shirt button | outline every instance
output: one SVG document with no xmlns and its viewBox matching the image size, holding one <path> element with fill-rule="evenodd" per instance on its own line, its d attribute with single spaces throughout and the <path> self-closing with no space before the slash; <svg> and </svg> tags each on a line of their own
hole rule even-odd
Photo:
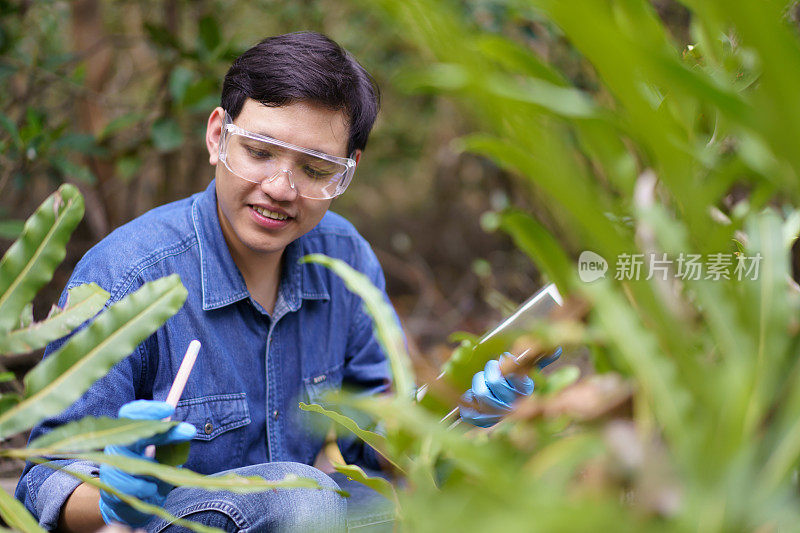
<svg viewBox="0 0 800 533">
<path fill-rule="evenodd" d="M 207 422 L 204 427 L 204 430 L 206 434 L 210 434 L 212 433 L 214 428 L 212 423 L 211 422 Z"/>
<path fill-rule="evenodd" d="M 279 413 L 278 410 L 276 410 L 273 412 L 273 416 L 276 421 L 278 418 Z"/>
</svg>

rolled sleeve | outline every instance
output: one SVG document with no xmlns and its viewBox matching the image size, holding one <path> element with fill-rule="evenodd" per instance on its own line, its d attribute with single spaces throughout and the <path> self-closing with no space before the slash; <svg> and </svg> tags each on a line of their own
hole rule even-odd
<svg viewBox="0 0 800 533">
<path fill-rule="evenodd" d="M 67 472 L 74 472 L 95 477 L 99 476 L 99 466 L 87 461 L 57 460 L 47 463 L 35 465 L 24 474 L 17 485 L 16 496 L 34 516 L 38 518 L 40 526 L 47 530 L 54 530 L 57 526 L 62 507 L 75 489 L 83 482 Z"/>
</svg>

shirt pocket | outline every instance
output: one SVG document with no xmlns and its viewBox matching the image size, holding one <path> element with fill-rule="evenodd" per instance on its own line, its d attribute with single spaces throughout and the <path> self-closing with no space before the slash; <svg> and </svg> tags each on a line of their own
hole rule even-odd
<svg viewBox="0 0 800 533">
<path fill-rule="evenodd" d="M 197 432 L 191 443 L 189 458 L 185 466 L 197 472 L 210 474 L 242 465 L 245 428 L 251 421 L 245 393 L 231 393 L 183 399 L 177 403 L 173 420 L 184 421 L 193 425 Z"/>
</svg>

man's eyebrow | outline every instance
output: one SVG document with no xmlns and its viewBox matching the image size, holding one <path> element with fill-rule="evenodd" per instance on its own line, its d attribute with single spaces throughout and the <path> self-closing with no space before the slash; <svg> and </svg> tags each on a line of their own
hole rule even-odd
<svg viewBox="0 0 800 533">
<path fill-rule="evenodd" d="M 289 142 L 278 138 L 271 135 L 267 132 L 263 131 L 253 131 L 252 133 L 266 138 L 284 143 L 290 144 L 293 146 L 299 146 L 292 143 L 287 143 Z M 322 153 L 326 155 L 333 155 L 326 151 L 316 147 L 312 147 L 302 146 L 302 148 L 316 151 Z M 339 157 L 338 155 L 333 157 Z"/>
</svg>

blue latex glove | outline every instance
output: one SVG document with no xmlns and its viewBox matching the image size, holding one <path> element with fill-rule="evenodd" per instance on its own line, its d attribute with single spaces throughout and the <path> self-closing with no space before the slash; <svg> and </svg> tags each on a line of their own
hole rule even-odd
<svg viewBox="0 0 800 533">
<path fill-rule="evenodd" d="M 109 465 L 100 465 L 100 480 L 121 492 L 135 497 L 147 503 L 162 507 L 167 495 L 174 486 L 149 476 L 131 475 Z M 148 445 L 162 445 L 178 443 L 190 440 L 196 434 L 196 429 L 193 425 L 183 422 L 168 431 L 126 446 L 109 445 L 104 450 L 106 454 L 123 456 L 155 461 L 145 456 L 145 451 Z M 151 519 L 152 515 L 135 510 L 115 496 L 104 491 L 100 491 L 100 512 L 105 523 L 119 522 L 134 527 L 141 527 Z M 118 416 L 122 418 L 159 420 L 172 415 L 175 409 L 165 402 L 148 400 L 137 400 L 123 405 L 119 410 Z"/>
<path fill-rule="evenodd" d="M 502 375 L 500 369 L 501 362 L 507 358 L 514 358 L 511 354 L 506 352 L 498 359 L 488 361 L 483 371 L 476 372 L 472 380 L 472 387 L 462 396 L 459 408 L 461 418 L 468 423 L 480 427 L 490 427 L 495 424 L 506 414 L 510 412 L 512 403 L 522 397 L 530 396 L 534 389 L 534 382 L 530 377 L 513 375 L 507 376 Z M 558 359 L 563 351 L 559 346 L 553 354 L 540 361 L 537 366 L 541 369 Z"/>
</svg>

